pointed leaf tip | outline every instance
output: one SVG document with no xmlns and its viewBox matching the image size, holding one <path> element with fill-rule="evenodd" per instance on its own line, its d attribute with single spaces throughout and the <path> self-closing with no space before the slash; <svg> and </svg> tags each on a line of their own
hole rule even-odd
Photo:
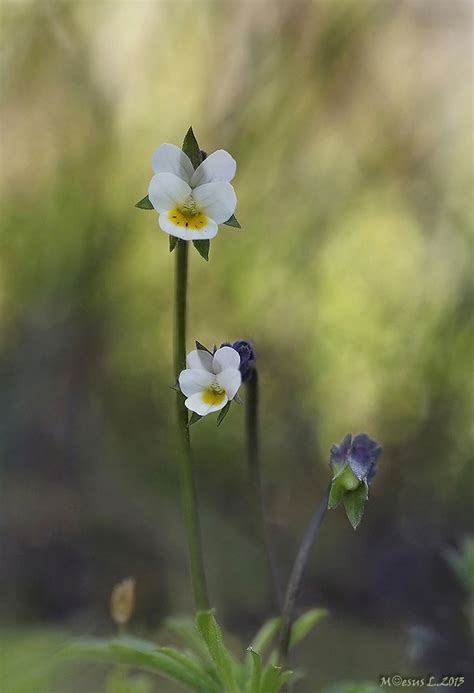
<svg viewBox="0 0 474 693">
<path fill-rule="evenodd" d="M 183 141 L 182 149 L 191 161 L 195 170 L 202 162 L 202 157 L 201 150 L 194 134 L 192 127 L 190 127 L 187 132 Z"/>
<path fill-rule="evenodd" d="M 235 215 L 232 215 L 227 221 L 223 222 L 226 225 L 237 228 L 241 228 L 241 226 Z"/>
<path fill-rule="evenodd" d="M 204 240 L 197 240 L 192 242 L 194 246 L 203 259 L 207 261 L 209 260 L 210 242 L 209 238 Z"/>
</svg>

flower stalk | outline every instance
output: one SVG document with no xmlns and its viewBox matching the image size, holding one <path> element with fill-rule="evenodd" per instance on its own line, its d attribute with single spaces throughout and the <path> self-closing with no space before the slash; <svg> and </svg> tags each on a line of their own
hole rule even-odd
<svg viewBox="0 0 474 693">
<path fill-rule="evenodd" d="M 269 578 L 272 590 L 274 605 L 279 611 L 281 605 L 281 591 L 276 567 L 270 544 L 266 519 L 265 502 L 263 492 L 261 469 L 259 437 L 259 386 L 257 369 L 253 366 L 246 380 L 246 436 L 247 442 L 248 476 L 252 487 L 255 522 L 263 543 Z"/>
<path fill-rule="evenodd" d="M 188 412 L 181 392 L 176 393 L 178 440 L 178 450 L 180 469 L 181 497 L 188 547 L 192 584 L 196 609 L 201 611 L 209 609 L 209 602 L 204 568 L 200 529 L 197 497 L 193 472 L 188 421 Z M 177 380 L 181 371 L 186 367 L 186 319 L 187 295 L 188 243 L 179 239 L 176 248 L 175 297 L 175 327 L 174 360 L 175 375 Z"/>
<path fill-rule="evenodd" d="M 294 619 L 294 614 L 296 602 L 298 598 L 306 566 L 318 531 L 328 510 L 329 486 L 323 496 L 312 517 L 304 535 L 294 563 L 286 591 L 282 613 L 282 617 L 278 647 L 278 661 L 283 670 L 288 669 L 288 656 L 291 634 L 291 630 Z"/>
</svg>

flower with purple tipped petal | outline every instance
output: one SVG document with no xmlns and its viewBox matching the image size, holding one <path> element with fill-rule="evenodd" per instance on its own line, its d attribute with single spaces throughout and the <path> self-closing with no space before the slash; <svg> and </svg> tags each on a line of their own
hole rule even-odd
<svg viewBox="0 0 474 693">
<path fill-rule="evenodd" d="M 333 472 L 333 476 L 328 504 L 329 509 L 337 507 L 342 500 L 349 519 L 355 530 L 361 520 L 365 502 L 368 497 L 368 489 L 376 473 L 378 459 L 381 453 L 382 449 L 379 443 L 364 433 L 359 433 L 354 437 L 348 433 L 339 445 L 332 445 L 330 455 L 330 465 Z"/>
<path fill-rule="evenodd" d="M 230 346 L 238 352 L 240 356 L 240 370 L 242 378 L 242 383 L 246 382 L 250 379 L 255 368 L 255 364 L 256 358 L 254 350 L 252 346 L 248 341 L 243 340 L 239 340 L 233 343 L 225 343 L 221 346 Z"/>
<path fill-rule="evenodd" d="M 331 466 L 335 470 L 347 464 L 359 482 L 364 481 L 370 484 L 375 475 L 377 462 L 382 450 L 381 446 L 377 442 L 364 433 L 359 433 L 353 439 L 351 434 L 348 434 L 339 445 L 333 445 L 331 449 Z"/>
</svg>

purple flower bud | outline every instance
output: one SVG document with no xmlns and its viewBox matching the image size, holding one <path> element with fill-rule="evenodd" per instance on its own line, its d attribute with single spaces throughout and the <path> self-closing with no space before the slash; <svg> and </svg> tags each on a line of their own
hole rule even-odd
<svg viewBox="0 0 474 693">
<path fill-rule="evenodd" d="M 240 356 L 240 370 L 243 383 L 247 382 L 250 378 L 255 368 L 256 357 L 252 346 L 248 341 L 240 340 L 233 343 L 224 343 L 220 346 L 230 346 L 238 352 Z"/>
<path fill-rule="evenodd" d="M 375 439 L 371 439 L 366 433 L 359 433 L 353 439 L 351 434 L 348 434 L 340 444 L 332 446 L 331 451 L 330 463 L 334 471 L 339 471 L 347 464 L 355 476 L 360 482 L 366 481 L 369 486 L 376 474 L 377 466 L 377 462 L 382 450 L 382 448 Z"/>
</svg>

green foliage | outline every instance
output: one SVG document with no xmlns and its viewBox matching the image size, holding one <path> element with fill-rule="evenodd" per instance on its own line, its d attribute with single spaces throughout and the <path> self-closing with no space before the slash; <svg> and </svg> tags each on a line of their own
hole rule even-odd
<svg viewBox="0 0 474 693">
<path fill-rule="evenodd" d="M 173 252 L 177 245 L 179 239 L 177 237 L 170 235 L 169 236 L 169 251 L 172 252 Z"/>
<path fill-rule="evenodd" d="M 291 630 L 290 647 L 296 646 L 309 632 L 312 628 L 329 614 L 328 610 L 321 608 L 314 608 L 299 617 L 294 623 Z"/>
<path fill-rule="evenodd" d="M 70 644 L 61 651 L 61 659 L 84 659 L 135 668 L 165 677 L 186 686 L 188 690 L 200 693 L 278 693 L 293 674 L 276 665 L 276 653 L 273 649 L 264 660 L 264 654 L 275 642 L 280 624 L 280 618 L 273 618 L 263 625 L 248 648 L 244 659 L 240 661 L 229 651 L 224 642 L 221 630 L 214 616 L 214 611 L 198 612 L 195 622 L 188 618 L 171 618 L 166 621 L 166 629 L 180 639 L 188 649 L 159 646 L 152 642 L 129 637 L 121 637 L 109 640 L 95 639 L 81 639 Z M 146 691 L 147 681 L 139 678 L 129 679 L 125 669 L 112 671 L 107 680 L 114 682 L 115 688 L 107 689 L 107 693 L 141 693 Z M 294 646 L 328 613 L 323 609 L 313 609 L 300 617 L 294 624 L 290 647 Z"/>
</svg>

